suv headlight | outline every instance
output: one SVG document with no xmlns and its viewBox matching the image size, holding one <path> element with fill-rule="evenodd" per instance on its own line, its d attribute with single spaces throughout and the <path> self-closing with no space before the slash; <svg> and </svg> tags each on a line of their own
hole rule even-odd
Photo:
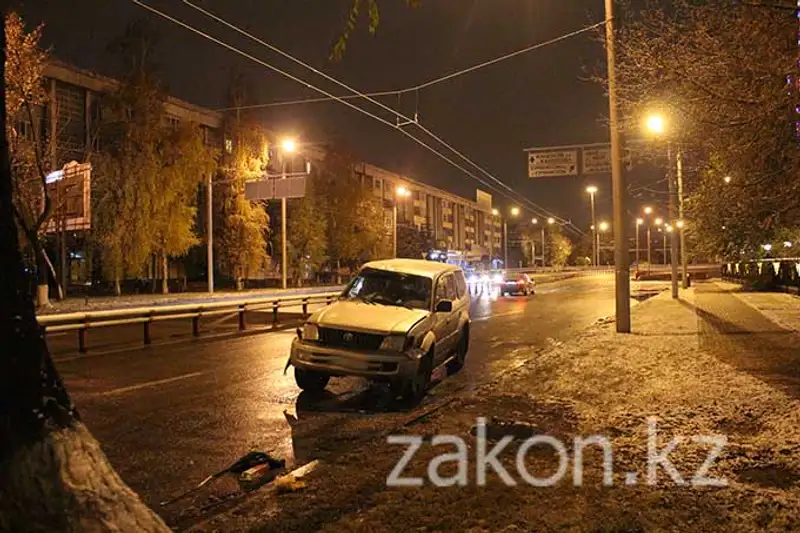
<svg viewBox="0 0 800 533">
<path fill-rule="evenodd" d="M 319 333 L 317 325 L 312 323 L 305 323 L 303 329 L 302 340 L 309 341 L 319 341 Z"/>
<path fill-rule="evenodd" d="M 402 335 L 390 335 L 385 337 L 380 347 L 381 350 L 400 352 L 405 351 L 407 347 L 409 347 L 413 341 L 413 338 Z"/>
</svg>

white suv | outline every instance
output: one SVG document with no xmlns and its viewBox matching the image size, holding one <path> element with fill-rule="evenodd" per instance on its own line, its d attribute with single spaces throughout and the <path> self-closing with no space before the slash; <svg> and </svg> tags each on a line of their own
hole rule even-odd
<svg viewBox="0 0 800 533">
<path fill-rule="evenodd" d="M 293 365 L 296 383 L 304 390 L 317 393 L 325 388 L 331 376 L 358 376 L 377 381 L 388 381 L 396 395 L 412 401 L 419 401 L 425 394 L 434 368 L 446 363 L 451 371 L 458 371 L 464 364 L 469 346 L 470 298 L 463 270 L 455 266 L 431 261 L 405 259 L 375 261 L 364 265 L 336 302 L 312 315 L 292 343 L 289 365 Z"/>
</svg>

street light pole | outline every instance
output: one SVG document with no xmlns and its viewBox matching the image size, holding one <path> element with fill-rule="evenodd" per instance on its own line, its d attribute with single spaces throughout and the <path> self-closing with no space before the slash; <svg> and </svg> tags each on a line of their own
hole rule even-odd
<svg viewBox="0 0 800 533">
<path fill-rule="evenodd" d="M 507 220 L 503 218 L 503 235 L 504 241 L 503 245 L 504 257 L 504 268 L 508 269 L 508 250 L 507 227 Z"/>
<path fill-rule="evenodd" d="M 281 200 L 281 238 L 282 272 L 281 277 L 283 290 L 287 288 L 287 267 L 288 263 L 287 252 L 287 200 L 284 196 Z M 286 165 L 285 156 L 282 159 L 282 175 L 281 179 L 286 179 Z"/>
<path fill-rule="evenodd" d="M 651 250 L 651 245 L 652 241 L 651 232 L 651 226 L 652 225 L 648 224 L 647 231 L 647 252 L 648 272 L 648 276 L 651 272 L 652 257 Z"/>
<path fill-rule="evenodd" d="M 605 0 L 606 38 L 606 43 L 608 78 L 609 118 L 611 153 L 613 210 L 613 230 L 615 238 L 615 282 L 616 332 L 621 333 L 631 333 L 630 300 L 629 244 L 627 239 L 625 196 L 627 188 L 622 170 L 621 143 L 618 121 L 618 114 L 616 88 L 614 19 L 613 10 L 613 0 Z"/>
<path fill-rule="evenodd" d="M 678 260 L 677 253 L 678 237 L 677 232 L 668 232 L 670 237 L 671 286 L 673 299 L 678 299 Z M 672 149 L 668 145 L 668 159 L 669 171 L 667 176 L 668 180 L 669 204 L 669 211 L 670 223 L 674 224 L 677 217 L 677 209 L 675 179 L 675 174 L 672 167 Z"/>
<path fill-rule="evenodd" d="M 393 206 L 393 229 L 392 238 L 393 254 L 393 258 L 397 258 L 397 222 L 398 216 L 397 201 L 396 197 Z"/>
<path fill-rule="evenodd" d="M 212 173 L 209 173 L 206 188 L 206 210 L 207 242 L 207 273 L 208 293 L 214 293 L 214 264 L 213 241 L 213 221 L 212 217 L 213 213 L 212 206 L 213 195 L 212 184 Z"/>
<path fill-rule="evenodd" d="M 599 262 L 599 257 L 597 241 L 596 216 L 595 211 L 595 195 L 597 191 L 597 187 L 592 185 L 586 188 L 587 192 L 590 194 L 591 216 L 592 240 L 592 253 L 593 251 L 592 260 L 594 266 L 597 266 Z"/>
<path fill-rule="evenodd" d="M 688 288 L 688 260 L 686 248 L 685 233 L 684 208 L 683 185 L 683 173 L 682 152 L 678 149 L 676 160 L 677 184 L 678 199 L 679 219 L 678 224 L 680 243 L 680 249 L 682 269 L 682 289 Z"/>
</svg>

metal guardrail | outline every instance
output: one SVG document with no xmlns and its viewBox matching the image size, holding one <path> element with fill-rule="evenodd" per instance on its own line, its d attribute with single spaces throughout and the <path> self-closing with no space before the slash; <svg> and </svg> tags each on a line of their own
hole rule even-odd
<svg viewBox="0 0 800 533">
<path fill-rule="evenodd" d="M 308 306 L 315 304 L 329 304 L 340 295 L 341 291 L 302 295 L 280 296 L 211 302 L 198 304 L 159 305 L 155 306 L 88 312 L 79 312 L 48 315 L 37 317 L 39 325 L 48 333 L 70 331 L 77 331 L 79 352 L 87 353 L 87 333 L 89 329 L 134 324 L 143 324 L 143 341 L 145 345 L 151 344 L 151 327 L 154 322 L 192 318 L 192 334 L 197 338 L 200 334 L 200 318 L 229 314 L 238 314 L 238 331 L 246 330 L 245 312 L 250 311 L 272 310 L 272 324 L 279 324 L 278 313 L 280 308 L 301 306 L 303 316 L 308 316 Z"/>
<path fill-rule="evenodd" d="M 747 281 L 766 288 L 781 290 L 788 292 L 800 293 L 800 257 L 794 258 L 780 258 L 726 263 L 722 265 L 723 279 L 734 281 Z"/>
</svg>

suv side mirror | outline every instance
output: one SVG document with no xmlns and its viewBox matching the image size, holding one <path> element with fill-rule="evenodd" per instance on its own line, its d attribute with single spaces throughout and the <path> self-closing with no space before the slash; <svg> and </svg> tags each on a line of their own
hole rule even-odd
<svg viewBox="0 0 800 533">
<path fill-rule="evenodd" d="M 436 304 L 435 312 L 440 313 L 451 313 L 453 309 L 453 302 L 450 300 L 441 300 Z"/>
</svg>

